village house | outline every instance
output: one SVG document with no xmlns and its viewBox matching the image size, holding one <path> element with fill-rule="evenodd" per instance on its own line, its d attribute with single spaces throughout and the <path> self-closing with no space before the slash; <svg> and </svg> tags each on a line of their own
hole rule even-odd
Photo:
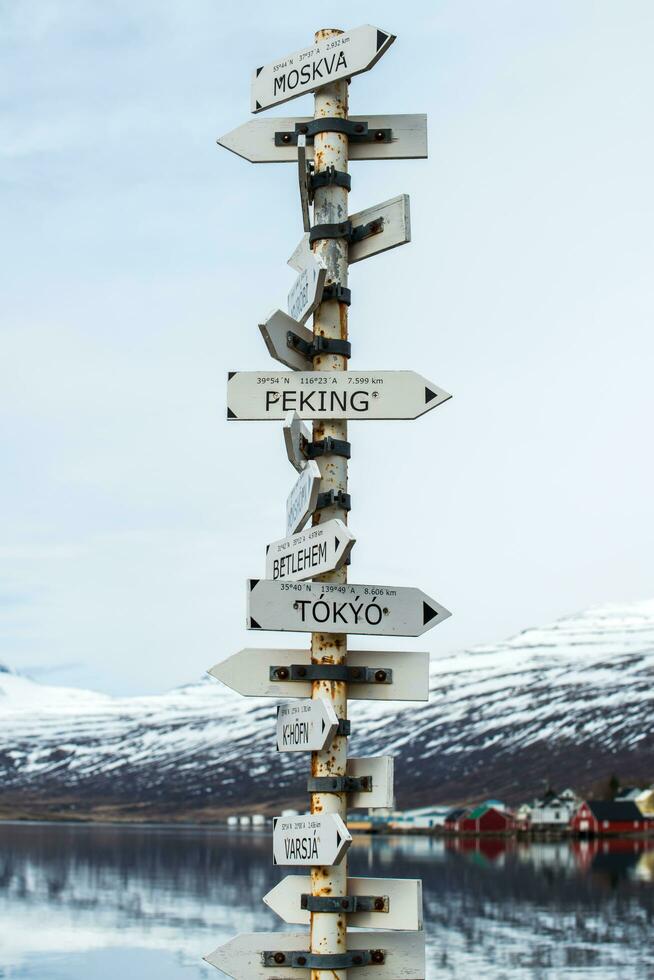
<svg viewBox="0 0 654 980">
<path fill-rule="evenodd" d="M 601 801 L 589 800 L 583 802 L 574 815 L 571 822 L 571 832 L 583 835 L 611 835 L 637 833 L 641 833 L 651 827 L 651 821 L 643 815 L 634 801 Z"/>
<path fill-rule="evenodd" d="M 456 820 L 455 829 L 457 833 L 468 834 L 499 834 L 512 833 L 516 828 L 515 818 L 507 811 L 485 803 L 463 814 L 460 818 Z"/>
<path fill-rule="evenodd" d="M 560 828 L 567 828 L 581 802 L 572 789 L 566 789 L 558 793 L 550 787 L 541 797 L 535 800 L 531 806 L 523 808 L 519 812 L 520 818 L 526 819 L 526 829 L 531 829 L 535 831 Z"/>
</svg>

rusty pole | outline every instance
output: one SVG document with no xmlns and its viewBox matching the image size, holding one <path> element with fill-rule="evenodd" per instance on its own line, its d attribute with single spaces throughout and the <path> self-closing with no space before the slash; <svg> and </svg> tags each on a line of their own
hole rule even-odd
<svg viewBox="0 0 654 980">
<path fill-rule="evenodd" d="M 344 953 L 347 949 L 346 914 L 311 913 L 311 951 L 315 953 Z M 316 174 L 332 166 L 338 171 L 348 172 L 348 140 L 345 134 L 325 132 L 314 136 L 314 161 Z M 314 224 L 336 224 L 348 219 L 348 190 L 334 185 L 316 189 L 314 203 Z M 334 299 L 320 304 L 314 315 L 313 335 L 346 340 L 348 336 L 348 307 Z M 317 240 L 313 250 L 325 263 L 328 269 L 327 283 L 338 283 L 345 287 L 348 280 L 348 242 L 342 238 Z M 314 117 L 348 117 L 348 81 L 343 79 L 316 90 Z M 347 738 L 336 736 L 327 750 L 312 753 L 311 770 L 313 776 L 346 775 Z M 312 891 L 314 895 L 347 895 L 347 858 L 337 866 L 312 868 Z M 312 662 L 337 664 L 346 662 L 347 638 L 345 634 L 313 633 L 311 641 Z M 321 491 L 347 491 L 347 460 L 339 456 L 325 456 L 318 460 L 321 473 Z M 322 698 L 331 702 L 338 718 L 347 718 L 347 685 L 343 682 L 318 681 L 312 684 L 312 698 Z M 347 814 L 347 794 L 313 793 L 311 799 L 311 813 L 338 813 L 345 822 Z M 314 441 L 330 437 L 347 441 L 347 422 L 338 420 L 315 421 L 313 428 Z M 313 370 L 331 372 L 347 370 L 347 358 L 329 353 L 314 357 Z M 339 506 L 330 506 L 314 514 L 314 524 L 337 517 L 347 522 L 347 512 Z M 311 970 L 311 980 L 346 980 L 347 970 Z M 318 577 L 317 581 L 347 582 L 347 570 L 344 566 L 339 570 Z M 337 29 L 322 29 L 315 34 L 316 43 L 343 32 Z"/>
</svg>

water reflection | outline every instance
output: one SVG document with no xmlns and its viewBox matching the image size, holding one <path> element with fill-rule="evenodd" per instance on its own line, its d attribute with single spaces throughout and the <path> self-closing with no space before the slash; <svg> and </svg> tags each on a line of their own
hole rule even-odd
<svg viewBox="0 0 654 980">
<path fill-rule="evenodd" d="M 261 902 L 261 897 L 285 872 L 272 866 L 270 838 L 265 834 L 189 829 L 46 825 L 0 825 L 0 975 L 17 980 L 92 980 L 120 974 L 122 980 L 156 975 L 158 980 L 193 980 L 220 976 L 199 962 L 200 955 L 238 932 L 285 928 Z M 654 854 L 650 841 L 523 842 L 502 838 L 444 840 L 426 837 L 394 838 L 356 838 L 350 853 L 351 874 L 422 878 L 428 939 L 428 977 L 468 977 L 483 972 L 487 978 L 530 977 L 546 980 L 571 976 L 639 978 L 653 976 Z"/>
</svg>

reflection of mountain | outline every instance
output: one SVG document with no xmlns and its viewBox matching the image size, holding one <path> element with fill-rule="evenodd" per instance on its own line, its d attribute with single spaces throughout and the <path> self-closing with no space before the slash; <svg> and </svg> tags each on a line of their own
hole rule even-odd
<svg viewBox="0 0 654 980">
<path fill-rule="evenodd" d="M 352 751 L 356 754 L 395 754 L 399 805 L 450 801 L 493 794 L 516 800 L 536 794 L 545 779 L 581 788 L 614 771 L 625 777 L 650 775 L 654 766 L 654 699 L 651 680 L 654 663 L 654 601 L 592 610 L 540 629 L 531 629 L 503 643 L 437 659 L 432 663 L 430 704 L 401 705 L 356 702 L 350 707 L 353 724 Z M 79 813 L 92 806 L 97 814 L 111 815 L 124 808 L 145 815 L 212 815 L 234 808 L 275 808 L 294 799 L 303 802 L 303 759 L 274 754 L 274 701 L 243 698 L 213 682 L 198 683 L 161 696 L 116 699 L 89 692 L 44 686 L 9 673 L 0 674 L 0 702 L 3 724 L 0 734 L 0 804 L 6 811 Z"/>
</svg>

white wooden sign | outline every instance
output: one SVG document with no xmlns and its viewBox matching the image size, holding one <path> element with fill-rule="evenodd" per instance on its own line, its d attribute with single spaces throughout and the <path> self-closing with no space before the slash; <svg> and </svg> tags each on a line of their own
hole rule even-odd
<svg viewBox="0 0 654 980">
<path fill-rule="evenodd" d="M 451 395 L 416 372 L 410 371 L 349 371 L 334 373 L 304 371 L 290 372 L 230 372 L 228 378 L 228 420 L 284 420 L 289 412 L 296 411 L 302 419 L 328 419 L 369 420 L 414 419 L 437 407 L 449 399 Z"/>
<path fill-rule="evenodd" d="M 378 897 L 386 899 L 384 911 L 368 911 L 348 913 L 348 926 L 360 928 L 379 928 L 394 930 L 421 930 L 423 926 L 422 903 L 422 882 L 418 879 L 393 879 L 357 877 L 347 878 L 347 894 L 353 896 Z M 284 921 L 289 924 L 310 925 L 310 912 L 301 908 L 301 896 L 312 892 L 311 877 L 302 875 L 287 875 L 270 891 L 263 898 L 264 903 Z"/>
<path fill-rule="evenodd" d="M 321 751 L 330 744 L 338 728 L 338 719 L 331 703 L 320 698 L 278 705 L 276 730 L 277 750 L 283 752 Z"/>
<path fill-rule="evenodd" d="M 326 267 L 315 257 L 313 252 L 309 250 L 305 267 L 300 270 L 295 282 L 288 295 L 287 302 L 289 316 L 298 322 L 304 324 L 308 318 L 320 303 L 322 297 L 327 271 Z"/>
<path fill-rule="evenodd" d="M 275 138 L 277 133 L 297 133 L 296 127 L 311 122 L 312 116 L 297 117 L 262 117 L 251 120 L 216 140 L 219 145 L 252 163 L 290 162 L 297 163 L 298 153 L 295 139 L 284 142 Z M 391 142 L 350 142 L 348 149 L 349 161 L 383 159 L 426 158 L 428 154 L 427 145 L 427 116 L 423 114 L 401 114 L 397 115 L 374 115 L 350 116 L 350 121 L 367 123 L 370 132 L 391 130 Z M 306 147 L 306 159 L 312 159 L 314 152 L 313 143 L 308 143 Z"/>
<path fill-rule="evenodd" d="M 409 195 L 400 195 L 392 199 L 349 216 L 353 228 L 374 223 L 378 226 L 379 230 L 357 242 L 350 244 L 348 251 L 348 264 L 352 264 L 363 259 L 407 243 L 411 240 Z M 307 262 L 307 254 L 311 251 L 309 241 L 309 235 L 305 234 L 286 264 L 297 271 Z"/>
<path fill-rule="evenodd" d="M 314 865 L 323 866 L 339 864 L 351 844 L 352 838 L 340 815 L 334 813 L 276 817 L 273 822 L 273 860 L 275 865 L 292 865 L 299 866 Z"/>
<path fill-rule="evenodd" d="M 276 581 L 301 581 L 339 568 L 348 558 L 356 539 L 344 522 L 338 519 L 333 519 L 271 543 L 266 550 L 266 578 Z"/>
<path fill-rule="evenodd" d="M 359 758 L 351 757 L 347 759 L 346 766 L 347 775 L 355 777 L 370 776 L 372 781 L 372 789 L 367 791 L 355 792 L 348 794 L 348 804 L 351 809 L 368 808 L 394 808 L 395 804 L 394 789 L 394 758 L 390 756 Z"/>
<path fill-rule="evenodd" d="M 308 428 L 300 419 L 296 412 L 290 412 L 283 423 L 283 434 L 288 460 L 298 472 L 302 472 L 306 467 L 308 459 L 306 452 L 306 448 L 311 439 L 311 432 Z"/>
<path fill-rule="evenodd" d="M 293 334 L 309 344 L 313 342 L 313 335 L 310 330 L 280 310 L 276 310 L 264 323 L 258 325 L 271 357 L 294 370 L 303 371 L 311 369 L 311 361 L 306 355 L 296 350 L 289 342 L 289 334 Z"/>
<path fill-rule="evenodd" d="M 309 952 L 309 937 L 307 932 L 290 933 L 289 932 L 240 934 L 205 957 L 205 961 L 235 980 L 310 980 L 311 970 L 277 963 L 274 968 L 264 965 L 262 954 L 264 951 Z M 349 931 L 347 935 L 347 950 L 384 950 L 384 964 L 367 966 L 361 969 L 362 976 L 371 980 L 422 980 L 426 977 L 425 966 L 425 932 Z"/>
<path fill-rule="evenodd" d="M 305 232 L 309 232 L 311 227 L 310 212 L 310 196 L 309 181 L 311 173 L 311 165 L 307 159 L 307 143 L 306 136 L 299 134 L 297 138 L 298 175 L 301 209 L 303 228 Z"/>
<path fill-rule="evenodd" d="M 395 40 L 395 36 L 370 25 L 364 25 L 282 57 L 253 71 L 251 90 L 251 112 L 256 113 L 314 90 L 328 83 L 364 72 L 372 68 Z"/>
<path fill-rule="evenodd" d="M 450 616 L 450 612 L 419 589 L 347 583 L 278 582 L 262 579 L 249 579 L 247 583 L 247 628 L 282 631 L 340 633 L 397 636 L 420 636 Z"/>
<path fill-rule="evenodd" d="M 270 668 L 278 666 L 302 665 L 307 666 L 311 663 L 311 651 L 295 649 L 243 649 L 212 667 L 207 673 L 241 695 L 277 698 L 310 698 L 312 693 L 311 681 L 270 680 Z M 427 701 L 429 696 L 429 653 L 414 651 L 347 651 L 347 665 L 354 667 L 369 667 L 375 670 L 392 671 L 392 683 L 349 683 L 348 688 L 348 699 L 396 701 Z"/>
<path fill-rule="evenodd" d="M 290 535 L 303 528 L 315 510 L 320 489 L 320 472 L 315 460 L 307 461 L 306 466 L 300 474 L 287 499 L 286 508 L 287 519 L 286 528 L 286 535 Z"/>
</svg>

